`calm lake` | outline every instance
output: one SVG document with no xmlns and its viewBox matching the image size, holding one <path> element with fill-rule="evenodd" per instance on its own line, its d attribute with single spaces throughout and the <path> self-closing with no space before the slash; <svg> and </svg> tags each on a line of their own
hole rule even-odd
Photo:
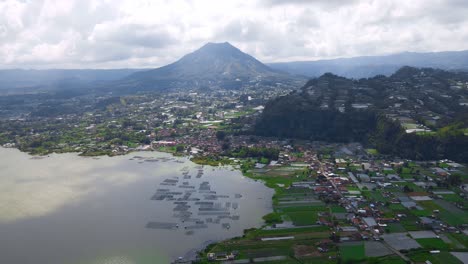
<svg viewBox="0 0 468 264">
<path fill-rule="evenodd" d="M 206 242 L 242 235 L 244 229 L 262 225 L 261 217 L 271 211 L 271 198 L 274 192 L 262 184 L 242 176 L 241 172 L 229 167 L 198 166 L 185 158 L 175 158 L 168 154 L 156 152 L 144 152 L 132 153 L 124 156 L 91 158 L 78 156 L 74 154 L 55 154 L 45 157 L 34 157 L 14 149 L 0 148 L 0 263 L 45 263 L 50 264 L 77 263 L 120 263 L 167 263 L 193 249 L 198 248 Z"/>
</svg>

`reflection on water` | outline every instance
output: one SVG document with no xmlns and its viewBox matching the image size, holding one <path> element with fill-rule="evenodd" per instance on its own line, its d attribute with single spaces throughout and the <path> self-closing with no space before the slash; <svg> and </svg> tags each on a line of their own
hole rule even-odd
<svg viewBox="0 0 468 264">
<path fill-rule="evenodd" d="M 204 241 L 224 239 L 242 234 L 243 229 L 261 225 L 261 217 L 270 210 L 272 191 L 261 184 L 248 179 L 230 168 L 201 167 L 184 158 L 174 158 L 167 154 L 154 152 L 146 152 L 116 157 L 85 158 L 72 154 L 55 154 L 42 159 L 34 158 L 17 150 L 0 148 L 0 263 L 167 263 L 169 259 L 182 255 L 189 250 L 200 246 Z M 161 224 L 176 224 L 175 228 L 161 228 Z"/>
</svg>

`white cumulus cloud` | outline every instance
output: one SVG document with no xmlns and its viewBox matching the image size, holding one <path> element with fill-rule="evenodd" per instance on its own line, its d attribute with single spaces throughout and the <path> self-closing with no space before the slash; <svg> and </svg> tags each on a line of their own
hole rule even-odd
<svg viewBox="0 0 468 264">
<path fill-rule="evenodd" d="M 0 4 L 0 68 L 110 68 L 133 67 L 157 67 L 171 62 L 208 42 L 229 42 L 265 62 L 300 60 L 309 60 L 366 55 L 380 55 L 406 51 L 436 51 L 468 49 L 468 0 L 392 0 L 388 1 L 366 0 L 341 1 L 337 0 L 267 0 L 245 1 L 191 0 L 4 0 Z"/>
</svg>

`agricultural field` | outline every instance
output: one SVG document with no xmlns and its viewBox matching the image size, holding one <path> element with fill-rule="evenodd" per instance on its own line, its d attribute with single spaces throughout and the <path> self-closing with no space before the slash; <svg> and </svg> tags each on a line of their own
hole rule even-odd
<svg viewBox="0 0 468 264">
<path fill-rule="evenodd" d="M 322 253 L 317 250 L 316 244 L 323 240 L 328 238 L 329 234 L 328 227 L 325 231 L 323 228 L 292 228 L 294 229 L 272 230 L 252 230 L 248 232 L 241 238 L 233 239 L 218 243 L 214 247 L 208 248 L 212 252 L 224 252 L 239 251 L 238 259 L 250 259 L 273 256 L 284 256 L 286 259 L 281 262 L 273 262 L 276 263 L 327 263 L 330 256 L 336 257 L 337 253 L 336 249 L 330 248 L 328 252 Z M 294 239 L 265 241 L 260 241 L 261 238 L 271 238 L 274 237 L 294 237 Z M 312 262 L 312 260 L 317 261 L 319 262 Z"/>
<path fill-rule="evenodd" d="M 448 252 L 442 251 L 440 253 L 436 254 L 432 254 L 430 253 L 426 250 L 415 250 L 417 251 L 412 251 L 408 253 L 408 257 L 413 261 L 419 263 L 423 263 L 427 261 L 429 261 L 434 264 L 463 264 L 461 261 Z"/>
<path fill-rule="evenodd" d="M 438 238 L 422 238 L 420 239 L 416 239 L 417 242 L 424 248 L 434 250 L 447 250 L 451 248 L 451 246 L 445 243 L 442 239 Z"/>
<path fill-rule="evenodd" d="M 318 213 L 327 210 L 322 206 L 295 206 L 293 207 L 288 207 L 282 208 L 277 210 L 285 215 L 296 226 L 315 225 L 318 219 Z"/>
<path fill-rule="evenodd" d="M 357 243 L 351 243 L 348 245 L 346 244 L 340 245 L 339 250 L 342 259 L 345 263 L 348 261 L 352 261 L 361 260 L 365 258 L 365 253 L 364 244 L 361 242 Z"/>
<path fill-rule="evenodd" d="M 346 209 L 341 206 L 336 205 L 332 205 L 331 207 L 330 205 L 331 212 L 334 213 L 346 213 Z"/>
<path fill-rule="evenodd" d="M 468 223 L 468 213 L 462 210 L 457 208 L 449 203 L 439 200 L 437 201 L 423 201 L 418 203 L 424 208 L 431 212 L 435 210 L 439 210 L 438 214 L 441 220 L 451 225 L 455 226 L 464 224 Z"/>
<path fill-rule="evenodd" d="M 460 248 L 468 248 L 468 236 L 464 234 L 459 234 L 453 233 L 451 234 L 447 234 L 447 236 L 452 242 L 452 243 Z"/>
<path fill-rule="evenodd" d="M 443 199 L 444 200 L 450 202 L 464 202 L 465 200 L 459 195 L 455 193 L 453 194 L 441 194 L 441 195 Z"/>
<path fill-rule="evenodd" d="M 387 232 L 387 229 L 389 233 L 396 233 L 405 232 L 406 230 L 403 226 L 402 224 L 398 223 L 389 223 L 385 229 Z"/>
<path fill-rule="evenodd" d="M 347 163 L 337 158 L 337 164 L 327 161 L 324 166 L 334 166 L 334 184 L 326 183 L 319 177 L 317 172 L 304 167 L 302 163 L 297 162 L 284 166 L 267 166 L 261 169 L 255 169 L 248 172 L 249 177 L 263 181 L 268 186 L 275 189 L 273 200 L 273 213 L 265 217 L 266 223 L 264 227 L 247 231 L 242 238 L 233 239 L 216 244 L 210 252 L 229 251 L 239 251 L 239 259 L 254 259 L 270 256 L 278 256 L 282 259 L 263 263 L 375 263 L 402 264 L 407 262 L 387 247 L 401 252 L 415 263 L 423 263 L 428 260 L 434 263 L 455 264 L 462 263 L 450 253 L 452 251 L 464 251 L 468 249 L 468 240 L 464 234 L 443 232 L 440 237 L 431 231 L 426 231 L 430 226 L 422 223 L 422 216 L 432 220 L 439 226 L 446 224 L 457 227 L 468 222 L 467 211 L 458 207 L 465 202 L 456 189 L 449 186 L 434 186 L 432 178 L 437 179 L 433 174 L 431 165 L 422 165 L 418 162 L 404 162 L 404 166 L 390 165 L 381 166 L 380 171 L 369 171 L 364 173 L 370 176 L 370 182 L 355 183 L 350 176 L 347 182 L 348 172 L 363 173 L 364 168 L 351 162 Z M 372 220 L 386 219 L 386 225 L 368 227 L 363 225 L 365 217 Z M 398 181 L 393 181 L 384 187 L 380 182 L 389 174 L 396 174 L 402 178 Z M 431 175 L 432 190 L 423 184 L 430 183 L 426 175 Z M 429 250 L 440 250 L 440 254 L 430 254 Z M 360 218 L 361 222 L 355 223 L 356 218 Z M 322 249 L 322 242 L 328 246 Z M 337 242 L 334 233 L 339 237 Z M 329 178 L 324 181 L 333 182 Z M 341 195 L 335 200 L 335 195 Z"/>
</svg>

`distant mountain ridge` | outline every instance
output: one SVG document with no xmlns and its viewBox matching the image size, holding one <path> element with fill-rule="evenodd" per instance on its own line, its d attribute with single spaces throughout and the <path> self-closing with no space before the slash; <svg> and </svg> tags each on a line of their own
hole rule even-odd
<svg viewBox="0 0 468 264">
<path fill-rule="evenodd" d="M 222 43 L 207 43 L 199 49 L 182 57 L 177 61 L 168 65 L 152 70 L 137 72 L 127 77 L 121 84 L 127 86 L 145 87 L 151 89 L 178 88 L 189 87 L 218 86 L 228 88 L 237 88 L 250 83 L 265 81 L 274 81 L 283 78 L 290 78 L 289 74 L 283 73 L 272 69 L 251 56 L 243 52 L 229 43 L 226 42 Z"/>
<path fill-rule="evenodd" d="M 352 78 L 365 78 L 372 77 L 376 75 L 384 75 L 389 76 L 399 69 L 404 66 L 431 68 L 437 68 L 445 70 L 468 70 L 468 50 L 463 51 L 430 52 L 428 53 L 406 52 L 391 55 L 381 56 L 365 56 L 349 58 L 343 58 L 327 60 L 271 63 L 266 65 L 272 68 L 293 74 L 311 77 L 318 77 L 325 73 L 330 72 L 343 77 Z"/>
<path fill-rule="evenodd" d="M 328 72 L 348 78 L 366 78 L 378 75 L 385 75 L 389 76 L 404 66 L 437 68 L 445 70 L 468 70 L 468 51 L 456 51 L 425 53 L 406 52 L 387 56 L 372 56 L 313 61 L 291 62 L 264 64 L 250 55 L 243 52 L 229 43 L 208 43 L 197 50 L 184 56 L 175 62 L 156 69 L 109 69 L 105 70 L 91 69 L 74 69 L 30 70 L 16 69 L 0 70 L 0 92 L 9 92 L 34 91 L 39 89 L 46 90 L 78 89 L 82 90 L 89 89 L 96 91 L 134 92 L 177 88 L 184 89 L 213 89 L 222 88 L 235 89 L 243 87 L 268 87 L 286 84 L 290 87 L 292 83 L 296 87 L 304 83 L 307 78 L 320 76 Z"/>
</svg>

